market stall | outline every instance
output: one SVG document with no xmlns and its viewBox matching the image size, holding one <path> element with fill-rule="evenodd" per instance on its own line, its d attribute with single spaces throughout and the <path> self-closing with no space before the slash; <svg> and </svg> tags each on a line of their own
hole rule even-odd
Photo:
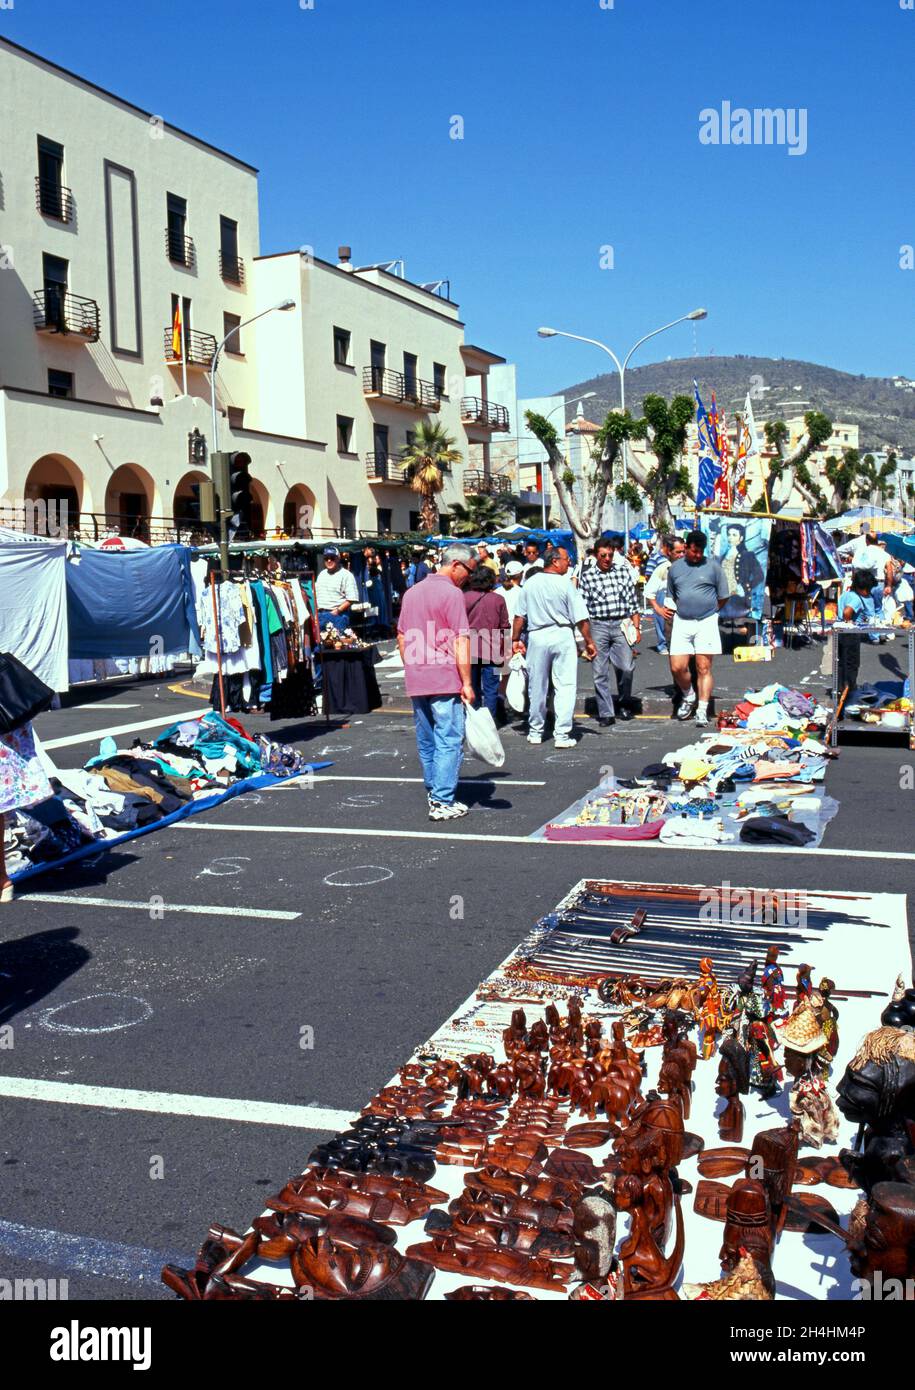
<svg viewBox="0 0 915 1390">
<path fill-rule="evenodd" d="M 851 1297 L 855 1274 L 915 1271 L 912 1237 L 882 1219 L 880 1179 L 915 1163 L 915 1142 L 904 1130 L 912 1106 L 896 1058 L 915 1058 L 915 994 L 897 976 L 908 950 L 903 896 L 773 891 L 588 880 L 580 882 L 367 1103 L 348 1130 L 321 1143 L 244 1234 L 212 1225 L 192 1269 L 165 1266 L 163 1281 L 184 1299 L 528 1301 L 579 1298 L 602 1301 Z M 846 1223 L 864 1193 L 876 1238 L 852 1237 Z M 879 1146 L 889 1124 L 900 1152 Z"/>
</svg>

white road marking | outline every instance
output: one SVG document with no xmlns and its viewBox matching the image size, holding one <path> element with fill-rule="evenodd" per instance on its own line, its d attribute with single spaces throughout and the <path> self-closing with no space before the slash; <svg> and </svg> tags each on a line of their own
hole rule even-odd
<svg viewBox="0 0 915 1390">
<path fill-rule="evenodd" d="M 74 1035 L 110 1033 L 141 1024 L 153 1016 L 153 1010 L 148 1002 L 138 997 L 105 992 L 84 997 L 41 1010 L 38 1015 L 39 1025 L 51 1031 Z M 72 1024 L 60 1021 L 58 1016 L 68 1010 L 77 1010 L 84 1004 L 91 1004 L 101 1000 L 114 1001 L 115 1009 L 125 1016 L 115 1018 L 113 1022 L 95 1025 Z M 126 1016 L 128 1006 L 133 1006 L 135 1017 Z"/>
<path fill-rule="evenodd" d="M 173 723 L 191 720 L 212 712 L 212 707 L 208 706 L 174 713 L 154 719 L 107 727 L 87 733 L 48 740 L 42 740 L 42 745 L 46 750 L 99 741 L 104 737 L 135 732 L 147 729 L 166 726 Z"/>
<path fill-rule="evenodd" d="M 418 777 L 409 777 L 313 774 L 310 778 L 306 776 L 306 780 L 298 783 L 300 789 L 307 790 L 308 786 L 320 782 L 342 782 L 412 784 L 422 784 L 423 779 Z M 545 780 L 538 781 L 503 779 L 480 776 L 459 779 L 459 785 L 525 786 L 538 787 L 547 785 Z M 280 782 L 265 790 L 273 791 L 295 789 L 296 783 Z M 249 796 L 245 804 L 252 804 Z"/>
<path fill-rule="evenodd" d="M 453 842 L 523 844 L 539 844 L 550 847 L 562 847 L 639 850 L 669 850 L 668 846 L 656 841 L 536 841 L 530 836 L 521 835 L 511 836 L 466 832 L 424 831 L 342 827 L 221 824 L 188 820 L 176 824 L 178 830 L 205 830 L 223 832 L 264 833 L 280 833 L 335 836 L 448 840 Z M 689 851 L 786 855 L 827 856 L 884 860 L 915 861 L 915 852 L 871 851 L 840 848 L 814 848 L 786 846 L 754 846 L 750 849 L 739 844 L 731 845 L 688 846 Z"/>
<path fill-rule="evenodd" d="M 153 903 L 149 900 L 128 900 L 71 894 L 49 894 L 37 892 L 29 897 L 26 883 L 17 895 L 17 901 L 32 901 L 39 904 L 46 903 L 138 910 L 156 916 L 161 912 L 177 912 L 201 915 L 244 917 L 292 922 L 301 916 L 300 912 L 248 907 L 160 902 Z"/>
<path fill-rule="evenodd" d="M 119 710 L 126 709 L 135 709 L 142 708 L 141 703 L 118 703 L 105 701 L 79 705 L 74 705 L 66 707 L 70 710 L 93 711 L 97 713 L 115 709 Z"/>
<path fill-rule="evenodd" d="M 394 877 L 394 872 L 390 869 L 382 866 L 372 865 L 358 865 L 350 868 L 335 871 L 325 877 L 323 882 L 329 886 L 352 887 L 368 886 L 389 880 Z"/>
<path fill-rule="evenodd" d="M 14 1099 L 34 1100 L 115 1110 L 137 1111 L 315 1130 L 337 1130 L 346 1128 L 356 1116 L 356 1112 L 307 1105 L 301 1106 L 249 1100 L 137 1090 L 0 1075 L 0 1095 Z"/>
<path fill-rule="evenodd" d="M 159 1286 L 162 1265 L 175 1264 L 183 1267 L 193 1263 L 186 1252 L 160 1251 L 46 1229 L 30 1227 L 7 1221 L 0 1221 L 0 1253 L 25 1261 L 27 1269 L 38 1263 L 67 1272 L 88 1274 L 128 1283 L 148 1283 Z"/>
</svg>

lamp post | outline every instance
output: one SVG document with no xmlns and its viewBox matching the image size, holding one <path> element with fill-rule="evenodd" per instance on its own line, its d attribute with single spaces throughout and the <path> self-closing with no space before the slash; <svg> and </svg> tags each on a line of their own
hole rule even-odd
<svg viewBox="0 0 915 1390">
<path fill-rule="evenodd" d="M 708 310 L 700 308 L 678 318 L 646 334 L 635 343 L 621 362 L 611 348 L 598 340 L 548 327 L 538 328 L 538 336 L 545 338 L 555 336 L 560 336 L 587 343 L 601 349 L 609 355 L 616 366 L 620 381 L 621 411 L 625 411 L 625 371 L 632 357 L 639 347 L 652 338 L 684 322 L 706 319 Z M 628 554 L 629 542 L 629 507 L 626 499 L 624 506 L 625 548 Z M 623 440 L 623 482 L 628 482 L 628 440 Z"/>
<path fill-rule="evenodd" d="M 216 400 L 215 377 L 219 356 L 229 339 L 240 333 L 241 329 L 246 327 L 258 319 L 274 311 L 288 311 L 295 308 L 295 301 L 286 299 L 262 311 L 234 327 L 217 346 L 211 358 L 210 375 L 212 414 L 212 449 L 214 453 L 218 451 L 218 417 Z"/>
<path fill-rule="evenodd" d="M 542 528 L 545 532 L 547 525 L 545 475 L 542 475 L 541 482 L 542 516 Z M 563 398 L 561 404 L 554 407 L 546 416 L 547 420 L 560 409 L 564 411 L 566 407 L 569 403 Z M 594 390 L 583 394 L 574 398 L 580 403 L 582 400 L 594 397 L 597 394 Z"/>
<path fill-rule="evenodd" d="M 216 373 L 219 357 L 227 342 L 244 328 L 258 319 L 275 311 L 288 311 L 295 308 L 295 300 L 286 299 L 252 316 L 234 327 L 217 346 L 211 357 L 210 374 L 212 417 L 212 433 L 211 476 L 215 485 L 221 460 L 219 453 L 218 432 L 218 417 L 216 397 Z M 231 514 L 231 497 L 220 495 L 216 516 L 221 568 L 227 573 L 229 566 L 228 541 L 226 527 L 226 517 Z M 228 455 L 222 472 L 228 477 Z M 228 489 L 224 480 L 222 492 Z"/>
</svg>

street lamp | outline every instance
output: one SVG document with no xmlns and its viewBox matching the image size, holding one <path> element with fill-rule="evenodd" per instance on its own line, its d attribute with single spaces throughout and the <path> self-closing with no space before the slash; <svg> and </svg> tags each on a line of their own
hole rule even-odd
<svg viewBox="0 0 915 1390">
<path fill-rule="evenodd" d="M 621 400 L 621 411 L 625 411 L 625 370 L 637 349 L 650 339 L 684 322 L 701 320 L 707 318 L 708 312 L 705 308 L 699 308 L 646 334 L 635 343 L 621 363 L 612 349 L 598 340 L 548 327 L 539 327 L 538 336 L 544 338 L 560 336 L 587 343 L 603 350 L 611 357 L 619 373 Z M 624 501 L 625 548 L 628 554 L 629 540 L 629 512 L 628 501 Z M 623 440 L 623 482 L 628 481 L 628 440 Z"/>
<path fill-rule="evenodd" d="M 291 299 L 286 299 L 262 311 L 248 319 L 236 325 L 223 339 L 216 348 L 211 358 L 210 375 L 212 411 L 212 449 L 214 453 L 218 452 L 218 420 L 216 398 L 215 377 L 219 356 L 229 339 L 240 333 L 241 329 L 246 327 L 258 319 L 274 311 L 289 311 L 295 308 L 295 301 Z"/>
</svg>

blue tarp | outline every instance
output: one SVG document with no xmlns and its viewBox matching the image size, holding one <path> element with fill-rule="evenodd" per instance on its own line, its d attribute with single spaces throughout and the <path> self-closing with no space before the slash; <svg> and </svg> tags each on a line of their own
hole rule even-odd
<svg viewBox="0 0 915 1390">
<path fill-rule="evenodd" d="M 906 564 L 915 565 L 915 535 L 901 535 L 884 532 L 882 538 L 885 542 L 887 551 L 895 558 Z"/>
<path fill-rule="evenodd" d="M 244 792 L 274 785 L 291 779 L 269 774 L 260 774 L 237 782 L 218 794 L 187 803 L 176 811 L 150 824 L 124 833 L 114 838 L 89 842 L 61 858 L 34 864 L 10 876 L 12 881 L 18 883 L 50 870 L 57 869 L 89 856 L 103 853 L 142 835 L 158 831 L 176 822 L 202 811 L 211 809 Z M 296 777 L 318 771 L 332 765 L 331 760 L 309 764 L 302 772 L 292 775 Z"/>
<path fill-rule="evenodd" d="M 69 561 L 66 568 L 70 659 L 85 659 L 161 655 L 183 652 L 199 655 L 201 650 L 190 577 L 190 552 L 182 545 L 164 545 L 141 550 L 122 552 L 81 549 L 79 561 Z"/>
</svg>

